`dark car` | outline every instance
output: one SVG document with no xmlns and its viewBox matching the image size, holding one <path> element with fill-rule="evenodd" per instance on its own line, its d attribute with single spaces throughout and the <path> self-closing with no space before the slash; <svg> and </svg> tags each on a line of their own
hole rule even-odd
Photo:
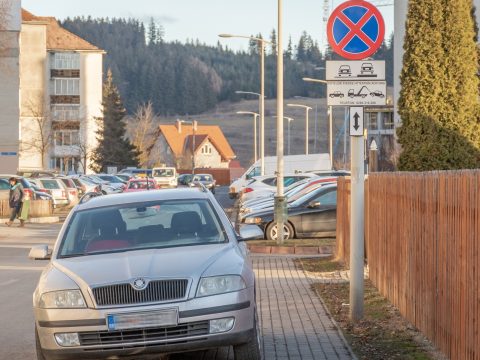
<svg viewBox="0 0 480 360">
<path fill-rule="evenodd" d="M 288 221 L 285 225 L 284 231 L 285 239 L 317 237 L 322 237 L 335 236 L 336 232 L 336 216 L 337 188 L 337 184 L 332 184 L 321 187 L 288 205 Z M 258 225 L 264 230 L 266 238 L 270 240 L 277 240 L 277 226 L 274 220 L 274 213 L 273 208 L 268 208 L 257 211 L 250 214 L 243 219 L 244 224 L 254 224 Z"/>
<path fill-rule="evenodd" d="M 181 185 L 187 186 L 191 183 L 192 179 L 192 174 L 181 174 L 178 178 L 178 184 Z"/>
<path fill-rule="evenodd" d="M 201 184 L 211 191 L 213 193 L 215 193 L 215 190 L 216 182 L 212 175 L 208 174 L 195 174 L 192 179 L 190 185 L 190 186 L 194 186 L 197 184 Z"/>
</svg>

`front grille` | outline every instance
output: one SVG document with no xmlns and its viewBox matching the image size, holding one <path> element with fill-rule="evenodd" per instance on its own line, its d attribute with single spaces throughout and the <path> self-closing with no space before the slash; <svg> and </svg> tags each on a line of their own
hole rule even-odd
<svg viewBox="0 0 480 360">
<path fill-rule="evenodd" d="M 181 280 L 158 280 L 150 281 L 145 289 L 141 290 L 134 289 L 130 283 L 117 284 L 93 288 L 92 291 L 98 306 L 121 305 L 126 305 L 148 303 L 177 300 L 185 297 L 189 280 L 183 279 Z"/>
<path fill-rule="evenodd" d="M 127 345 L 132 343 L 141 342 L 149 342 L 165 340 L 166 341 L 174 341 L 189 337 L 207 335 L 209 334 L 209 321 L 202 321 L 200 322 L 194 322 L 171 327 L 152 328 L 146 329 L 136 329 L 116 331 L 104 331 L 82 332 L 79 333 L 79 337 L 81 346 Z"/>
</svg>

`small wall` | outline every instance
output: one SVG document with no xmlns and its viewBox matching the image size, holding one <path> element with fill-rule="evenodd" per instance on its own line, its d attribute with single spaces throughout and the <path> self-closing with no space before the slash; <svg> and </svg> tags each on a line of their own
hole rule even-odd
<svg viewBox="0 0 480 360">
<path fill-rule="evenodd" d="M 31 200 L 30 203 L 29 217 L 31 218 L 44 217 L 48 217 L 53 215 L 52 205 L 50 200 Z M 0 200 L 0 218 L 6 218 L 10 216 L 11 209 L 10 209 L 8 200 Z"/>
</svg>

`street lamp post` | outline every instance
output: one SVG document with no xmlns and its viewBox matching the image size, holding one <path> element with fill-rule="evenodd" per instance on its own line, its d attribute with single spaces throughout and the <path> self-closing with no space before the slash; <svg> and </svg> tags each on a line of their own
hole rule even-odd
<svg viewBox="0 0 480 360">
<path fill-rule="evenodd" d="M 246 39 L 253 40 L 257 41 L 260 46 L 260 96 L 259 94 L 260 100 L 260 160 L 261 176 L 265 175 L 265 165 L 264 161 L 265 155 L 265 146 L 264 142 L 265 134 L 265 44 L 274 44 L 267 40 L 255 37 L 238 35 L 226 34 L 220 34 L 219 37 L 226 38 L 241 38 Z M 247 92 L 241 92 L 244 93 L 249 93 Z"/>
<path fill-rule="evenodd" d="M 254 162 L 258 161 L 257 160 L 257 153 L 258 155 L 257 146 L 257 119 L 259 116 L 259 114 L 254 112 L 246 111 L 238 111 L 237 114 L 244 115 L 253 115 L 254 117 L 254 139 L 253 144 L 254 142 Z"/>
<path fill-rule="evenodd" d="M 333 169 L 333 110 L 332 106 L 328 106 L 329 124 L 329 152 L 331 168 Z M 302 79 L 306 82 L 320 83 L 324 84 L 328 84 L 328 82 L 324 80 L 305 77 Z"/>
<path fill-rule="evenodd" d="M 308 106 L 299 104 L 287 104 L 288 107 L 292 107 L 303 108 L 305 109 L 305 129 L 306 127 L 305 134 L 305 154 L 308 155 L 309 153 L 309 111 L 313 109 L 312 108 Z"/>
<path fill-rule="evenodd" d="M 295 120 L 294 119 L 289 117 L 285 117 L 285 118 L 288 122 L 288 136 L 287 134 L 288 141 L 287 145 L 288 151 L 288 155 L 292 154 L 291 153 L 291 148 L 290 143 L 291 145 L 290 139 L 291 133 L 290 129 L 291 125 L 291 122 Z"/>
</svg>

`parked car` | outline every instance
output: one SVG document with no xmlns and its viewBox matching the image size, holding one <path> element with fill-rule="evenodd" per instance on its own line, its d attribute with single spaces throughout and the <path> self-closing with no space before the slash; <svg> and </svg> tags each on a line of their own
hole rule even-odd
<svg viewBox="0 0 480 360">
<path fill-rule="evenodd" d="M 212 175 L 208 174 L 195 174 L 192 179 L 191 182 L 192 185 L 198 184 L 202 184 L 204 186 L 213 193 L 215 193 L 216 182 Z"/>
<path fill-rule="evenodd" d="M 26 170 L 18 170 L 16 175 L 20 176 L 33 179 L 36 178 L 44 178 L 55 177 L 59 174 L 53 171 L 43 170 L 30 170 L 24 169 Z"/>
<path fill-rule="evenodd" d="M 242 192 L 241 202 L 243 202 L 256 197 L 257 191 L 261 191 L 268 190 L 275 192 L 277 187 L 277 175 L 271 175 L 269 176 L 264 176 L 254 177 L 251 181 Z M 317 175 L 310 173 L 301 173 L 297 174 L 290 174 L 284 175 L 284 186 L 287 187 L 299 181 L 309 178 L 315 177 Z"/>
<path fill-rule="evenodd" d="M 114 194 L 119 193 L 123 191 L 123 187 L 115 187 L 111 186 L 109 182 L 101 179 L 97 177 L 94 175 L 86 175 L 79 177 L 82 179 L 86 178 L 88 180 L 100 186 L 102 194 L 106 195 L 109 194 Z"/>
<path fill-rule="evenodd" d="M 69 206 L 75 206 L 78 202 L 80 197 L 79 194 L 78 190 L 75 184 L 72 179 L 64 177 L 60 177 L 56 178 L 59 179 L 67 189 L 67 194 L 69 201 Z"/>
<path fill-rule="evenodd" d="M 178 178 L 177 180 L 179 185 L 187 186 L 191 183 L 192 179 L 192 174 L 181 174 Z"/>
<path fill-rule="evenodd" d="M 1 179 L 0 177 L 0 201 L 3 200 L 9 200 L 10 186 L 8 179 Z"/>
<path fill-rule="evenodd" d="M 154 179 L 132 179 L 126 184 L 124 192 L 135 192 L 151 190 L 156 190 L 158 187 Z"/>
<path fill-rule="evenodd" d="M 133 176 L 128 174 L 123 174 L 118 173 L 118 174 L 114 175 L 119 178 L 125 182 L 128 182 L 131 178 L 132 180 Z"/>
<path fill-rule="evenodd" d="M 18 179 L 22 185 L 24 192 L 25 196 L 33 200 L 38 200 L 37 195 L 32 188 L 32 186 L 28 179 L 24 177 L 16 175 L 6 174 L 0 174 L 0 179 L 3 179 L 7 181 L 12 177 L 14 177 Z"/>
<path fill-rule="evenodd" d="M 100 185 L 93 182 L 84 177 L 70 177 L 75 184 L 79 192 L 79 196 L 81 197 L 85 194 L 89 192 L 101 192 L 101 187 Z"/>
<path fill-rule="evenodd" d="M 336 210 L 337 188 L 336 184 L 321 186 L 321 187 L 289 204 L 288 205 L 288 221 L 284 226 L 284 233 L 285 239 L 332 236 L 336 236 Z M 258 225 L 264 230 L 266 238 L 270 240 L 277 240 L 277 225 L 274 221 L 274 214 L 273 207 L 267 209 L 263 209 L 249 214 L 241 221 L 245 224 L 254 224 Z"/>
<path fill-rule="evenodd" d="M 152 177 L 152 169 L 144 169 L 132 168 L 128 168 L 120 171 L 118 174 L 124 174 L 128 175 L 132 177 Z"/>
<path fill-rule="evenodd" d="M 60 359 L 100 358 L 104 359 L 139 358 L 146 354 L 177 353 L 232 345 L 235 359 L 261 360 L 259 341 L 258 319 L 255 298 L 255 277 L 244 241 L 263 237 L 262 231 L 256 226 L 240 227 L 240 237 L 235 232 L 229 220 L 213 195 L 203 189 L 178 189 L 94 197 L 78 205 L 63 225 L 53 251 L 49 252 L 48 245 L 34 246 L 28 256 L 33 259 L 50 259 L 50 263 L 42 273 L 33 296 L 33 303 L 37 359 L 53 358 Z"/>
<path fill-rule="evenodd" d="M 172 167 L 160 167 L 152 169 L 152 176 L 155 180 L 159 188 L 175 188 L 178 186 L 176 168 Z"/>
<path fill-rule="evenodd" d="M 95 176 L 100 179 L 109 183 L 109 185 L 116 189 L 124 189 L 126 182 L 114 175 L 102 174 L 96 174 Z"/>
<path fill-rule="evenodd" d="M 55 200 L 56 206 L 68 206 L 70 203 L 68 194 L 67 189 L 63 184 L 62 180 L 55 178 L 40 178 L 38 179 L 31 180 L 41 191 L 50 194 Z"/>
</svg>

